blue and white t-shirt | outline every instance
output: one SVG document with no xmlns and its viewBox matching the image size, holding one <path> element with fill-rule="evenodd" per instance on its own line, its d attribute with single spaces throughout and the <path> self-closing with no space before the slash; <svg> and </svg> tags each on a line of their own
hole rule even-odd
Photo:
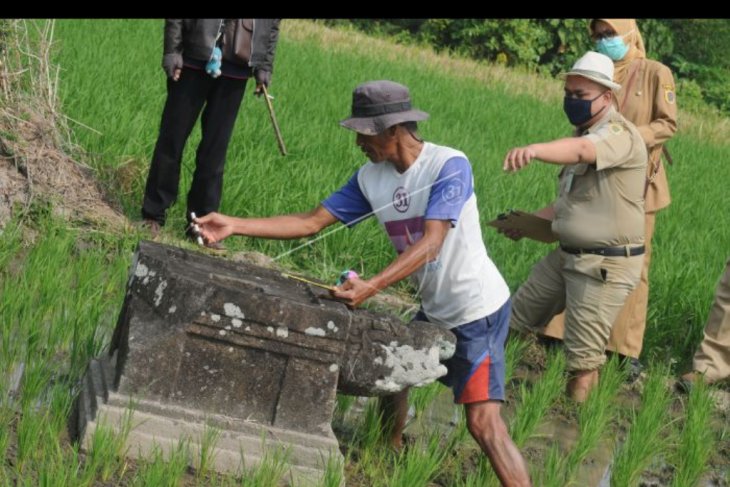
<svg viewBox="0 0 730 487">
<path fill-rule="evenodd" d="M 487 253 L 482 237 L 470 164 L 463 152 L 426 142 L 416 161 L 403 173 L 399 173 L 393 164 L 387 161 L 379 163 L 368 162 L 339 190 L 322 202 L 324 207 L 346 225 L 352 226 L 374 213 L 383 226 L 398 254 L 423 237 L 425 220 L 450 220 L 452 228 L 447 234 L 438 257 L 411 275 L 421 297 L 422 308 L 429 320 L 446 328 L 450 328 L 482 318 L 497 311 L 509 297 L 509 288 Z"/>
</svg>

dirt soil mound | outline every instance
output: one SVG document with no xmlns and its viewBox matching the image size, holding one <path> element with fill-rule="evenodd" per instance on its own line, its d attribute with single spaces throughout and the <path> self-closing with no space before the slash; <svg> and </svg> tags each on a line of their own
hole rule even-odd
<svg viewBox="0 0 730 487">
<path fill-rule="evenodd" d="M 61 149 L 57 127 L 50 121 L 34 112 L 26 110 L 13 110 L 8 106 L 0 108 L 0 228 L 4 227 L 14 212 L 26 210 L 34 202 L 51 203 L 54 214 L 70 221 L 85 223 L 120 230 L 129 224 L 127 219 L 118 208 L 106 195 L 96 180 L 91 169 L 74 160 Z"/>
</svg>

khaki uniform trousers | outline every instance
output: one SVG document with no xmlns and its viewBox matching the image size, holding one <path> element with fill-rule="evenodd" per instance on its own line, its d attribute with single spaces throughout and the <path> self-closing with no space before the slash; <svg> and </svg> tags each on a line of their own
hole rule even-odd
<svg viewBox="0 0 730 487">
<path fill-rule="evenodd" d="M 537 332 L 557 313 L 565 310 L 565 325 L 564 342 L 567 354 L 567 370 L 595 370 L 605 363 L 605 349 L 612 326 L 628 295 L 639 283 L 644 255 L 629 257 L 607 257 L 591 254 L 571 255 L 558 248 L 551 252 L 534 266 L 526 282 L 519 288 L 514 297 L 510 327 L 523 332 Z"/>
<path fill-rule="evenodd" d="M 730 377 L 730 260 L 728 260 L 724 274 L 721 278 L 716 289 L 715 297 L 704 333 L 704 338 L 694 356 L 693 361 L 693 370 L 705 373 L 705 379 L 709 382 L 719 381 Z"/>
<path fill-rule="evenodd" d="M 606 349 L 629 357 L 638 358 L 641 352 L 646 325 L 649 291 L 649 283 L 648 279 L 652 250 L 651 240 L 654 232 L 656 213 L 645 213 L 645 254 L 639 283 L 629 296 L 615 321 L 610 334 Z M 560 313 L 552 319 L 541 333 L 554 338 L 563 339 L 565 323 L 564 314 Z"/>
</svg>

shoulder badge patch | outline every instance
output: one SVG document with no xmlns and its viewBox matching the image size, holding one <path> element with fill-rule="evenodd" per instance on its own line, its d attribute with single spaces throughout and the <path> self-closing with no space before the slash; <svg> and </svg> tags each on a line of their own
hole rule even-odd
<svg viewBox="0 0 730 487">
<path fill-rule="evenodd" d="M 670 104 L 674 104 L 676 100 L 676 94 L 675 96 L 674 86 L 667 84 L 665 84 L 661 86 L 663 86 L 664 94 L 664 98 L 666 102 Z"/>
<path fill-rule="evenodd" d="M 619 134 L 623 132 L 624 128 L 622 124 L 616 122 L 612 122 L 608 124 L 608 128 L 611 133 L 615 134 Z"/>
</svg>

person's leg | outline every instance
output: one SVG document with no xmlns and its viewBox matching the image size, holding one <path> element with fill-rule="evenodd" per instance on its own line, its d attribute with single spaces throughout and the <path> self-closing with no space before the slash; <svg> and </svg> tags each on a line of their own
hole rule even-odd
<svg viewBox="0 0 730 487">
<path fill-rule="evenodd" d="M 167 97 L 161 119 L 160 128 L 147 179 L 142 208 L 142 217 L 165 224 L 166 210 L 177 200 L 181 160 L 185 144 L 203 106 L 210 77 L 204 73 L 189 69 L 184 69 L 178 81 L 167 80 Z"/>
<path fill-rule="evenodd" d="M 560 251 L 556 249 L 548 254 L 533 267 L 526 282 L 519 287 L 512 300 L 511 318 L 509 327 L 523 333 L 533 332 L 538 328 L 542 327 L 558 312 L 562 311 L 565 306 L 565 283 L 562 276 Z"/>
<path fill-rule="evenodd" d="M 519 451 L 512 441 L 500 414 L 501 404 L 505 397 L 505 365 L 504 346 L 509 329 L 512 301 L 508 300 L 495 312 L 485 318 L 451 329 L 457 338 L 455 355 L 444 363 L 449 371 L 441 381 L 453 388 L 455 402 L 465 406 L 468 430 L 488 458 L 503 485 L 526 486 L 530 485 L 529 473 L 524 460 Z"/>
<path fill-rule="evenodd" d="M 652 252 L 651 240 L 654 232 L 656 213 L 646 213 L 645 218 L 645 247 L 644 262 L 640 282 L 628 297 L 611 330 L 607 350 L 618 353 L 623 356 L 638 359 L 642 348 L 645 329 L 649 290 L 648 275 Z M 552 318 L 541 333 L 546 336 L 560 340 L 564 338 L 565 318 L 564 313 L 560 313 Z"/>
<path fill-rule="evenodd" d="M 605 348 L 612 325 L 626 298 L 639 281 L 642 261 L 641 256 L 629 257 L 604 257 L 592 254 L 574 255 L 566 254 L 563 269 L 566 285 L 565 342 L 567 361 L 567 368 L 572 377 L 568 384 L 568 392 L 575 401 L 583 402 L 592 388 L 597 382 L 597 371 L 605 362 Z"/>
<path fill-rule="evenodd" d="M 562 341 L 564 336 L 565 320 L 565 315 L 564 311 L 563 311 L 553 317 L 548 323 L 545 327 L 539 334 L 558 340 Z"/>
<path fill-rule="evenodd" d="M 526 463 L 518 449 L 510 437 L 505 424 L 501 416 L 501 401 L 485 401 L 475 403 L 465 404 L 467 424 L 468 430 L 489 460 L 503 486 L 530 486 L 531 483 Z"/>
<path fill-rule="evenodd" d="M 694 356 L 693 361 L 693 370 L 704 374 L 704 379 L 709 382 L 714 382 L 730 378 L 730 260 L 727 261 L 725 272 L 717 286 L 713 303 L 704 332 L 704 338 Z"/>
<path fill-rule="evenodd" d="M 644 334 L 646 326 L 646 320 L 649 292 L 649 267 L 652 255 L 652 248 L 651 241 L 654 231 L 656 213 L 646 213 L 645 218 L 645 251 L 643 265 L 640 280 L 637 286 L 629 295 L 612 327 L 607 346 L 607 350 L 618 353 L 622 356 L 638 359 L 642 349 Z"/>
<path fill-rule="evenodd" d="M 196 155 L 196 166 L 190 190 L 187 196 L 187 216 L 193 211 L 199 217 L 219 209 L 222 194 L 223 176 L 227 150 L 245 90 L 246 80 L 242 80 L 220 77 L 214 81 L 208 96 L 206 105 L 201 118 L 202 136 Z"/>
<path fill-rule="evenodd" d="M 401 449 L 403 445 L 403 433 L 406 423 L 408 411 L 408 401 L 409 389 L 407 388 L 400 392 L 392 395 L 381 397 L 379 401 L 379 410 L 381 417 L 381 425 L 390 445 L 397 450 Z"/>
</svg>

